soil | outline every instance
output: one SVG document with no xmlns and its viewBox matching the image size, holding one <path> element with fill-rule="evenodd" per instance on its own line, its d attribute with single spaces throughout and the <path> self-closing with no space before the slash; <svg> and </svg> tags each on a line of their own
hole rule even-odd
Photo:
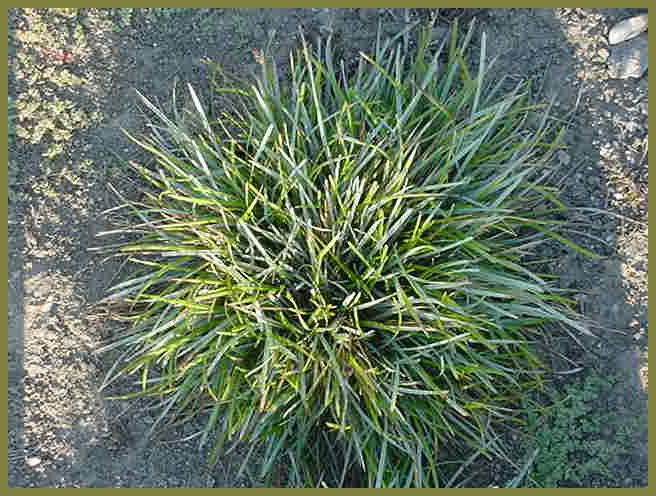
<svg viewBox="0 0 656 496">
<path fill-rule="evenodd" d="M 19 137 L 9 148 L 9 161 L 17 176 L 9 206 L 9 485 L 15 487 L 228 487 L 257 485 L 248 475 L 236 478 L 240 457 L 230 455 L 211 468 L 192 437 L 195 425 L 179 426 L 146 438 L 158 412 L 136 407 L 134 402 L 108 401 L 97 390 L 111 362 L 93 351 L 116 327 L 96 304 L 121 269 L 115 260 L 101 258 L 88 249 L 100 244 L 94 235 L 109 226 L 102 212 L 120 202 L 106 185 L 110 182 L 125 195 L 136 194 L 116 155 L 133 158 L 136 150 L 119 129 L 137 132 L 145 126 L 134 88 L 165 106 L 170 104 L 173 81 L 188 82 L 209 98 L 209 59 L 221 64 L 227 71 L 247 78 L 258 69 L 251 50 L 268 45 L 283 69 L 288 52 L 298 45 L 301 29 L 309 40 L 332 31 L 340 52 L 349 58 L 372 47 L 379 21 L 386 32 L 397 33 L 407 22 L 437 14 L 439 30 L 455 17 L 476 20 L 476 40 L 485 30 L 489 56 L 499 56 L 494 73 L 512 83 L 524 78 L 532 81 L 536 100 L 554 100 L 556 113 L 570 120 L 565 149 L 559 153 L 563 193 L 579 229 L 569 234 L 574 240 L 604 256 L 591 261 L 564 249 L 553 266 L 565 287 L 575 289 L 582 311 L 597 322 L 597 339 L 584 343 L 588 351 L 575 354 L 577 367 L 602 369 L 622 377 L 608 408 L 630 405 L 634 412 L 646 411 L 644 355 L 647 349 L 647 78 L 615 80 L 608 75 L 608 30 L 615 22 L 642 12 L 638 9 L 469 9 L 305 9 L 168 9 L 131 9 L 128 21 L 115 10 L 83 9 L 53 25 L 49 11 L 16 9 L 9 12 L 10 96 L 17 98 L 30 91 L 30 81 L 16 77 L 30 43 L 17 34 L 38 32 L 34 19 L 43 19 L 48 29 L 73 31 L 78 23 L 85 34 L 85 51 L 71 63 L 71 71 L 87 81 L 68 96 L 76 105 L 98 118 L 74 131 L 60 155 L 50 161 L 42 155 L 48 143 L 29 143 Z M 637 441 L 634 454 L 613 477 L 619 486 L 646 486 L 647 438 Z M 498 485 L 514 475 L 492 470 L 485 484 Z M 593 479 L 582 485 L 597 485 Z"/>
</svg>

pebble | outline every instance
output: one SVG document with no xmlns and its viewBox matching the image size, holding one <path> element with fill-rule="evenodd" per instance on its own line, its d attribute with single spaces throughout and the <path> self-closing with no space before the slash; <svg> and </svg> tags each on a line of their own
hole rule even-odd
<svg viewBox="0 0 656 496">
<path fill-rule="evenodd" d="M 609 73 L 611 77 L 617 79 L 640 78 L 648 68 L 648 38 L 646 34 L 641 35 L 641 36 L 634 38 L 628 42 L 612 48 L 608 62 L 609 66 Z"/>
<path fill-rule="evenodd" d="M 34 467 L 38 466 L 41 462 L 41 459 L 38 457 L 28 457 L 26 460 L 26 464 L 30 467 Z"/>
<path fill-rule="evenodd" d="M 648 14 L 644 14 L 635 17 L 623 20 L 612 27 L 609 33 L 609 44 L 614 45 L 629 40 L 638 36 L 648 28 Z"/>
</svg>

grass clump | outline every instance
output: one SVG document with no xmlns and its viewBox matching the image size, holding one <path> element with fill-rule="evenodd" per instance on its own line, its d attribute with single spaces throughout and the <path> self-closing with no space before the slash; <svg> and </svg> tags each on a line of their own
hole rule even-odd
<svg viewBox="0 0 656 496">
<path fill-rule="evenodd" d="M 164 416 L 206 418 L 201 442 L 215 438 L 215 454 L 242 440 L 261 451 L 263 476 L 280 464 L 286 467 L 288 485 L 358 485 L 375 487 L 440 486 L 446 483 L 439 464 L 442 449 L 492 451 L 487 444 L 495 425 L 514 418 L 522 394 L 539 384 L 542 367 L 531 346 L 554 327 L 586 331 L 567 299 L 527 263 L 536 245 L 556 235 L 563 206 L 545 183 L 555 142 L 546 115 L 537 124 L 527 118 L 539 108 L 529 104 L 525 85 L 506 94 L 486 81 L 485 40 L 477 70 L 471 72 L 465 60 L 472 28 L 460 42 L 453 27 L 450 38 L 433 45 L 428 28 L 420 30 L 416 49 L 410 49 L 410 30 L 386 41 L 378 40 L 373 55 L 362 54 L 354 71 L 333 60 L 330 40 L 312 50 L 306 43 L 291 61 L 291 82 L 280 82 L 273 61 L 262 55 L 262 78 L 250 88 L 217 88 L 232 106 L 222 116 L 207 116 L 192 89 L 196 123 L 177 115 L 171 119 L 145 99 L 158 120 L 150 136 L 135 140 L 152 155 L 152 163 L 132 165 L 152 186 L 140 201 L 130 201 L 132 224 L 118 231 L 138 237 L 116 247 L 141 269 L 113 288 L 112 299 L 128 305 L 129 329 L 107 347 L 124 350 L 117 374 L 139 374 L 139 394 L 161 398 Z"/>
</svg>

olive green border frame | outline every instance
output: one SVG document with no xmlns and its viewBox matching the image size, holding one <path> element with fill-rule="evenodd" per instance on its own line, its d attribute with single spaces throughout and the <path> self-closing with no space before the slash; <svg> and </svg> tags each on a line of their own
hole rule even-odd
<svg viewBox="0 0 656 496">
<path fill-rule="evenodd" d="M 607 8 L 648 7 L 649 1 L 611 2 L 607 0 L 587 1 L 580 1 L 573 5 L 562 2 L 545 1 L 523 2 L 508 0 L 498 1 L 491 5 L 487 2 L 466 0 L 445 3 L 414 0 L 403 2 L 403 7 L 482 7 L 489 8 L 526 7 L 541 8 L 548 7 Z M 283 0 L 256 1 L 250 0 L 215 2 L 196 0 L 186 7 L 251 7 L 277 8 L 300 7 L 304 8 L 317 7 L 349 8 L 356 7 L 400 7 L 399 2 L 392 2 L 388 0 L 354 2 L 339 0 L 310 1 L 306 2 Z M 2 9 L 0 27 L 3 34 L 7 34 L 8 24 L 7 9 L 25 7 L 97 7 L 101 8 L 140 7 L 179 7 L 181 3 L 170 0 L 130 2 L 112 1 L 91 2 L 69 1 L 59 2 L 32 1 L 28 2 L 14 1 Z M 656 487 L 656 476 L 649 462 L 648 488 L 588 489 L 556 489 L 567 494 L 578 494 L 596 491 L 603 491 L 607 494 L 624 494 L 627 490 L 633 495 L 647 495 L 650 488 Z M 8 453 L 7 430 L 7 390 L 8 362 L 1 362 L 0 369 L 2 379 L 3 407 L 0 411 L 2 430 L 0 434 L 0 447 L 2 452 Z M 0 477 L 0 491 L 4 494 L 34 494 L 38 492 L 55 490 L 46 488 L 40 489 L 8 488 L 8 459 Z M 222 494 L 238 492 L 261 493 L 266 490 L 281 494 L 287 489 L 181 489 L 166 489 L 181 494 L 218 491 Z M 7 169 L 0 169 L 0 183 L 5 193 L 0 204 L 0 217 L 7 220 L 7 198 L 8 186 Z M 1 237 L 0 242 L 0 250 L 2 257 L 1 275 L 3 280 L 8 280 L 7 254 L 8 246 L 7 238 Z M 649 459 L 651 462 L 655 438 L 653 420 L 656 416 L 652 415 L 649 421 Z M 512 491 L 525 490 L 533 494 L 549 494 L 554 489 L 488 489 L 507 494 Z M 8 291 L 7 286 L 0 286 L 0 300 L 7 309 Z M 105 494 L 112 489 L 96 489 L 86 488 L 85 492 L 98 495 Z M 479 489 L 448 489 L 463 494 L 478 494 Z M 156 494 L 160 489 L 124 489 L 124 491 L 145 492 Z M 0 349 L 4 357 L 8 344 L 7 338 L 3 338 L 0 342 Z M 654 190 L 656 179 L 652 173 L 648 186 L 650 191 Z M 3 77 L 1 82 L 3 91 L 7 93 L 7 76 Z M 654 35 L 649 34 L 649 45 L 653 48 L 656 36 L 656 31 Z M 353 492 L 372 491 L 372 489 L 342 489 Z M 650 321 L 654 322 L 655 312 L 649 309 L 648 314 Z M 7 57 L 7 45 L 2 44 L 2 56 Z M 649 398 L 649 409 L 654 412 L 654 399 Z M 320 491 L 320 489 L 295 489 L 294 491 Z M 649 277 L 649 286 L 651 286 L 655 277 Z M 0 130 L 3 137 L 7 136 L 6 130 Z M 649 90 L 653 93 L 654 85 L 650 84 Z M 2 153 L 5 157 L 7 148 L 3 148 Z M 656 118 L 650 118 L 650 125 Z M 431 491 L 431 488 L 418 491 Z M 4 124 L 4 119 L 0 119 L 0 123 Z M 656 375 L 653 369 L 650 375 Z M 6 75 L 7 68 L 2 72 Z M 402 491 L 393 489 L 387 491 Z"/>
</svg>

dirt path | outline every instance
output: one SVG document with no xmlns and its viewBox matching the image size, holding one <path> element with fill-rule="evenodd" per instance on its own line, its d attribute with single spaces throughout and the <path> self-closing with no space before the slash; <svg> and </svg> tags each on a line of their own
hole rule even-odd
<svg viewBox="0 0 656 496">
<path fill-rule="evenodd" d="M 137 131 L 143 123 L 136 104 L 134 87 L 163 104 L 170 103 L 171 83 L 176 77 L 207 93 L 210 60 L 245 78 L 258 67 L 250 51 L 268 43 L 282 66 L 301 25 L 309 38 L 331 30 L 344 54 L 370 48 L 380 18 L 390 34 L 403 27 L 405 11 L 397 9 L 256 9 L 242 10 L 220 9 L 136 9 L 108 10 L 86 9 L 25 9 L 9 11 L 10 94 L 15 100 L 19 119 L 17 140 L 10 146 L 9 259 L 9 400 L 10 486 L 105 487 L 227 487 L 256 483 L 248 478 L 235 479 L 238 457 L 223 460 L 215 467 L 208 467 L 194 440 L 171 442 L 194 434 L 193 426 L 180 427 L 146 443 L 143 438 L 157 414 L 142 410 L 121 414 L 128 403 L 107 402 L 96 392 L 109 363 L 92 352 L 113 327 L 94 305 L 119 270 L 115 262 L 94 256 L 86 250 L 97 243 L 93 235 L 107 227 L 100 213 L 118 202 L 105 186 L 109 180 L 127 195 L 134 189 L 114 154 L 129 155 L 134 149 L 120 132 L 121 127 Z M 565 253 L 556 265 L 567 287 L 576 288 L 584 311 L 604 325 L 625 331 L 593 344 L 589 355 L 579 357 L 582 367 L 593 370 L 601 359 L 609 372 L 621 378 L 606 406 L 618 412 L 646 412 L 646 396 L 640 384 L 641 355 L 647 350 L 647 162 L 647 79 L 612 81 L 607 75 L 607 30 L 614 22 L 632 14 L 634 10 L 544 9 L 491 9 L 478 12 L 478 29 L 487 31 L 490 53 L 500 57 L 498 68 L 511 79 L 530 78 L 543 97 L 555 96 L 561 114 L 576 107 L 567 141 L 571 148 L 559 155 L 563 166 L 563 184 L 567 200 L 577 207 L 605 209 L 640 221 L 636 223 L 583 211 L 577 212 L 585 235 L 571 234 L 583 244 L 606 255 L 593 263 Z M 646 485 L 646 437 L 640 437 L 625 466 L 614 465 L 611 479 L 621 486 Z M 603 479 L 590 476 L 579 485 L 605 484 Z M 503 482 L 509 474 L 492 473 L 489 483 Z"/>
</svg>

